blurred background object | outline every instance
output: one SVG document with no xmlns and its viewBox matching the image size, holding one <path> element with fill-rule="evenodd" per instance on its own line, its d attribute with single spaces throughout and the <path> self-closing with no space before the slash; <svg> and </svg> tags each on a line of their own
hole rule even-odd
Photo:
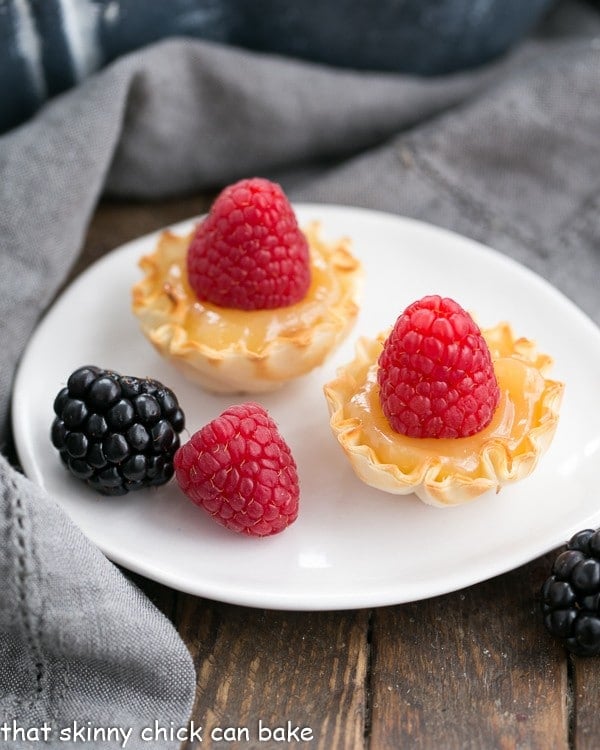
<svg viewBox="0 0 600 750">
<path fill-rule="evenodd" d="M 69 88 L 118 57 L 166 37 L 192 37 L 347 68 L 412 73 L 420 75 L 439 75 L 481 65 L 500 56 L 534 27 L 556 0 L 378 0 L 370 4 L 362 0 L 183 0 L 156 2 L 145 0 L 0 0 L 0 133 L 20 123 L 32 115 L 46 99 Z"/>
<path fill-rule="evenodd" d="M 299 3 L 292 0 L 254 0 L 247 4 L 243 26 L 236 30 L 236 42 L 245 47 L 284 54 L 342 67 L 432 75 L 448 73 L 482 64 L 503 53 L 529 30 L 552 4 L 553 0 L 377 0 L 371 3 L 359 0 L 338 0 L 320 3 Z"/>
</svg>

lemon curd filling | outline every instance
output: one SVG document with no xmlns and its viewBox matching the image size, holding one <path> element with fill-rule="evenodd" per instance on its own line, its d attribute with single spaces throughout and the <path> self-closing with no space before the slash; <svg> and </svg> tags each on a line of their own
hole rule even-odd
<svg viewBox="0 0 600 750">
<path fill-rule="evenodd" d="M 338 377 L 324 387 L 331 414 L 331 426 L 359 477 L 368 484 L 396 494 L 414 492 L 425 502 L 438 505 L 460 504 L 490 490 L 525 477 L 533 471 L 540 455 L 548 448 L 556 428 L 563 384 L 544 377 L 552 362 L 547 355 L 538 353 L 533 342 L 525 339 L 515 340 L 507 323 L 482 331 L 491 352 L 501 397 L 491 422 L 485 429 L 470 437 L 453 439 L 413 438 L 394 432 L 381 409 L 377 379 L 377 361 L 385 340 L 384 334 L 374 340 L 361 340 L 356 359 L 338 373 Z"/>
<path fill-rule="evenodd" d="M 271 341 L 281 337 L 293 338 L 301 332 L 314 326 L 323 316 L 328 305 L 338 299 L 340 292 L 340 283 L 336 274 L 336 267 L 346 264 L 345 249 L 342 245 L 336 248 L 336 254 L 331 263 L 323 248 L 313 243 L 311 247 L 311 283 L 305 298 L 301 302 L 282 308 L 248 311 L 222 307 L 198 300 L 188 281 L 186 265 L 185 251 L 191 238 L 187 237 L 184 243 L 173 243 L 168 252 L 161 257 L 158 272 L 163 278 L 164 309 L 170 308 L 170 317 L 182 324 L 190 337 L 219 349 L 233 344 L 257 352 Z"/>
<path fill-rule="evenodd" d="M 140 322 L 144 333 L 161 354 L 169 359 L 189 377 L 210 389 L 223 392 L 269 390 L 291 378 L 305 373 L 322 363 L 326 357 L 349 332 L 358 314 L 361 270 L 359 262 L 351 255 L 347 239 L 331 243 L 322 241 L 316 221 L 305 230 L 310 249 L 311 283 L 305 298 L 294 305 L 273 309 L 248 311 L 222 307 L 199 300 L 189 284 L 187 274 L 187 250 L 192 236 L 179 236 L 167 231 L 161 235 L 154 253 L 141 259 L 140 266 L 146 276 L 133 287 L 133 310 Z"/>
<path fill-rule="evenodd" d="M 425 460 L 435 456 L 440 465 L 439 477 L 442 478 L 450 472 L 462 471 L 471 474 L 476 474 L 479 468 L 478 446 L 495 438 L 505 441 L 508 449 L 514 451 L 527 437 L 528 427 L 536 420 L 535 411 L 539 398 L 544 388 L 544 379 L 538 372 L 522 362 L 508 358 L 495 361 L 495 370 L 501 393 L 501 397 L 492 421 L 485 429 L 471 437 L 446 439 L 428 438 L 411 438 L 393 431 L 381 409 L 377 381 L 377 365 L 372 365 L 369 369 L 363 386 L 350 400 L 347 407 L 347 416 L 360 421 L 366 442 L 375 450 L 380 461 L 397 465 L 402 471 L 409 472 Z"/>
</svg>

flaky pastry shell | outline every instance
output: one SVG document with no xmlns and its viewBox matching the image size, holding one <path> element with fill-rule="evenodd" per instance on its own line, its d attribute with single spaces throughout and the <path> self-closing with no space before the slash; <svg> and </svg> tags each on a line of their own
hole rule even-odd
<svg viewBox="0 0 600 750">
<path fill-rule="evenodd" d="M 159 353 L 180 370 L 186 377 L 208 390 L 219 393 L 259 393 L 273 390 L 290 380 L 305 374 L 322 364 L 327 357 L 348 335 L 358 315 L 362 275 L 361 263 L 350 253 L 350 242 L 346 238 L 330 243 L 321 239 L 318 221 L 305 228 L 310 250 L 312 281 L 305 299 L 297 304 L 274 310 L 243 311 L 225 308 L 199 301 L 188 283 L 186 257 L 191 235 L 181 236 L 166 230 L 160 237 L 154 252 L 139 261 L 144 276 L 132 289 L 132 308 L 145 335 Z"/>
<path fill-rule="evenodd" d="M 524 479 L 532 473 L 540 458 L 549 447 L 557 427 L 564 385 L 545 376 L 553 361 L 549 356 L 538 352 L 534 342 L 523 338 L 515 339 L 509 324 L 502 323 L 495 327 L 482 330 L 491 352 L 501 392 L 501 399 L 491 424 L 481 432 L 468 438 L 448 439 L 409 438 L 392 431 L 380 407 L 376 374 L 377 364 L 387 333 L 381 334 L 375 339 L 362 338 L 358 341 L 354 361 L 338 370 L 337 377 L 325 385 L 324 390 L 330 414 L 330 426 L 358 477 L 368 485 L 393 494 L 415 494 L 425 503 L 437 506 L 448 506 L 466 503 L 491 490 L 499 491 L 503 485 Z"/>
</svg>

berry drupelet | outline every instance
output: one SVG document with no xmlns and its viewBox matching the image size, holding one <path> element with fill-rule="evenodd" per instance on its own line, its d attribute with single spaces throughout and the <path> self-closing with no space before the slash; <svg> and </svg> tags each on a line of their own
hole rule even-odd
<svg viewBox="0 0 600 750">
<path fill-rule="evenodd" d="M 183 429 L 185 421 L 184 415 L 173 392 L 158 381 L 127 376 L 93 366 L 84 366 L 74 371 L 53 402 L 55 415 L 51 429 L 51 439 L 64 464 L 71 474 L 102 494 L 109 495 L 122 495 L 136 489 L 165 484 L 173 475 L 173 457 L 180 444 L 179 434 Z"/>
<path fill-rule="evenodd" d="M 552 567 L 552 573 L 545 582 L 541 590 L 544 624 L 548 631 L 563 642 L 569 651 L 580 656 L 591 656 L 600 654 L 600 530 L 586 529 L 575 534 L 567 544 L 567 549 L 559 554 Z"/>
</svg>

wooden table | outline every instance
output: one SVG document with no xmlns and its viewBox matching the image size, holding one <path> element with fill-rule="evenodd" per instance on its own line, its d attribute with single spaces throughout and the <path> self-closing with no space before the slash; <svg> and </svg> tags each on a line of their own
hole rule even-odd
<svg viewBox="0 0 600 750">
<path fill-rule="evenodd" d="M 600 746 L 600 665 L 597 660 L 571 657 L 544 630 L 539 610 L 539 590 L 550 569 L 555 552 L 514 571 L 461 591 L 421 602 L 383 608 L 340 612 L 286 612 L 238 607 L 183 594 L 138 577 L 133 578 L 175 624 L 195 659 L 198 684 L 193 720 L 204 727 L 202 748 L 274 748 L 303 747 L 322 750 L 474 749 L 597 750 Z M 98 257 L 126 241 L 170 223 L 204 212 L 209 202 L 208 196 L 194 196 L 160 204 L 102 203 L 91 223 L 82 257 L 72 276 Z M 281 727 L 274 737 L 285 737 L 288 729 L 305 728 L 304 741 L 281 739 L 259 742 L 258 722 L 271 729 Z M 211 741 L 209 732 L 216 727 L 231 729 L 222 741 Z M 239 735 L 239 742 L 225 740 Z"/>
</svg>

